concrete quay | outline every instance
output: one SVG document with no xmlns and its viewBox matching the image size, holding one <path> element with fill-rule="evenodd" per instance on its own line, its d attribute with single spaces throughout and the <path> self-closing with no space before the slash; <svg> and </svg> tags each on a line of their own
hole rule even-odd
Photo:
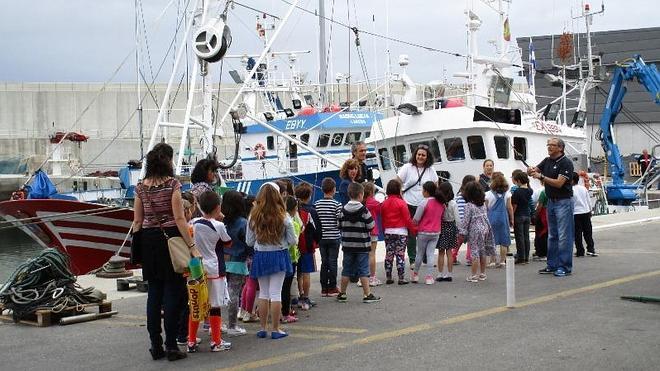
<svg viewBox="0 0 660 371">
<path fill-rule="evenodd" d="M 257 339 L 255 323 L 245 324 L 248 335 L 228 339 L 233 343 L 232 351 L 208 353 L 208 333 L 202 333 L 201 352 L 177 362 L 152 361 L 147 351 L 149 345 L 145 322 L 145 295 L 133 291 L 116 293 L 114 280 L 101 280 L 91 277 L 80 277 L 82 286 L 94 285 L 106 291 L 119 314 L 111 318 L 80 324 L 42 328 L 0 322 L 2 364 L 13 369 L 130 369 L 151 370 L 176 369 L 197 370 L 266 368 L 271 370 L 300 369 L 330 370 L 343 369 L 387 370 L 416 369 L 479 369 L 654 370 L 660 361 L 660 346 L 657 335 L 660 330 L 660 309 L 658 305 L 620 300 L 621 295 L 660 296 L 660 209 L 593 217 L 594 236 L 599 257 L 575 258 L 573 275 L 561 278 L 536 273 L 545 266 L 541 261 L 515 267 L 517 305 L 506 309 L 505 269 L 489 269 L 487 281 L 477 283 L 465 282 L 468 267 L 462 264 L 454 267 L 454 281 L 433 284 L 383 285 L 373 290 L 384 299 L 376 304 L 362 304 L 360 287 L 349 286 L 347 303 L 338 303 L 332 298 L 321 298 L 317 275 L 313 276 L 312 297 L 319 305 L 308 312 L 299 311 L 300 322 L 284 326 L 291 335 L 283 340 Z M 378 276 L 384 280 L 383 263 L 378 263 Z M 379 262 L 384 254 L 384 248 L 379 246 Z"/>
</svg>

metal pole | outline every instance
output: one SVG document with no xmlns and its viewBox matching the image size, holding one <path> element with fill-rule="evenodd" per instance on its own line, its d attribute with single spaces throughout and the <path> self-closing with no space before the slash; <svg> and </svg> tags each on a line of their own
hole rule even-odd
<svg viewBox="0 0 660 371">
<path fill-rule="evenodd" d="M 167 105 L 172 89 L 175 75 L 182 57 L 185 51 L 184 47 L 179 49 L 173 68 L 173 71 L 168 82 L 167 88 L 162 101 L 160 108 L 152 133 L 147 150 L 151 150 L 155 144 L 156 139 L 160 122 L 162 121 Z M 192 28 L 194 17 L 192 17 L 189 21 L 182 39 L 186 43 Z M 143 179 L 146 169 L 146 161 L 144 161 L 140 174 L 140 179 Z M 196 9 L 199 1 L 197 0 L 194 9 Z"/>
<path fill-rule="evenodd" d="M 323 107 L 327 101 L 327 86 L 326 88 L 327 80 L 326 50 L 325 43 L 326 38 L 325 33 L 325 17 L 324 0 L 319 0 L 319 76 L 320 98 L 319 106 Z"/>
<path fill-rule="evenodd" d="M 143 136 L 143 115 L 140 85 L 140 40 L 139 36 L 140 36 L 138 20 L 138 0 L 135 0 L 135 30 L 136 52 L 136 72 L 137 94 L 137 101 L 138 123 L 139 132 L 140 148 L 140 159 L 144 159 Z"/>
</svg>

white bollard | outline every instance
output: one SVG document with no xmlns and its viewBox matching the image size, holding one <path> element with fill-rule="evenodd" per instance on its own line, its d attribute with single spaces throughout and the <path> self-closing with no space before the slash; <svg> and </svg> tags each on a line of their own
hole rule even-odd
<svg viewBox="0 0 660 371">
<path fill-rule="evenodd" d="M 507 254 L 506 261 L 506 279 L 507 301 L 507 308 L 514 308 L 516 303 L 515 292 L 515 260 L 513 254 Z"/>
</svg>

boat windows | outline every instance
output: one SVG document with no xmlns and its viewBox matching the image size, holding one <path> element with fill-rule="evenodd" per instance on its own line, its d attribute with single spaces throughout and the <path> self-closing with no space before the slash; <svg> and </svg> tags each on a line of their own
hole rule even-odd
<svg viewBox="0 0 660 371">
<path fill-rule="evenodd" d="M 390 155 L 388 149 L 386 148 L 379 148 L 378 151 L 380 158 L 381 164 L 383 171 L 389 170 L 392 168 Z"/>
<path fill-rule="evenodd" d="M 362 133 L 358 132 L 350 132 L 346 134 L 346 138 L 344 144 L 345 145 L 349 146 L 358 141 L 360 141 Z"/>
<path fill-rule="evenodd" d="M 370 137 L 370 132 L 366 132 L 365 131 L 364 136 L 365 139 Z"/>
<path fill-rule="evenodd" d="M 495 136 L 494 139 L 497 157 L 497 158 L 502 159 L 508 159 L 509 157 L 509 141 L 508 137 L 502 136 Z"/>
<path fill-rule="evenodd" d="M 476 160 L 481 160 L 486 159 L 486 155 L 484 143 L 483 138 L 478 135 L 473 136 L 468 136 L 467 141 L 471 159 Z"/>
<path fill-rule="evenodd" d="M 322 133 L 324 134 L 320 134 L 317 143 L 317 147 L 325 147 L 328 145 L 330 138 L 330 134 L 326 133 Z"/>
<path fill-rule="evenodd" d="M 526 146 L 526 138 L 522 137 L 515 137 L 513 138 L 514 148 L 514 157 L 516 160 L 520 160 L 524 161 L 527 159 Z"/>
<path fill-rule="evenodd" d="M 414 153 L 418 146 L 423 145 L 428 147 L 430 151 L 434 158 L 435 163 L 436 162 L 441 162 L 441 153 L 438 144 L 436 140 L 428 140 L 426 141 L 414 142 L 410 144 L 410 153 Z"/>
<path fill-rule="evenodd" d="M 398 166 L 402 165 L 403 164 L 408 161 L 408 157 L 406 153 L 406 147 L 403 145 L 398 145 L 392 148 L 393 152 L 393 157 L 394 163 Z"/>
<path fill-rule="evenodd" d="M 301 142 L 305 144 L 306 145 L 308 145 L 309 141 L 309 134 L 302 134 L 300 137 Z"/>
<path fill-rule="evenodd" d="M 270 150 L 274 150 L 274 137 L 272 136 L 268 136 L 266 137 L 267 145 L 267 149 Z"/>
<path fill-rule="evenodd" d="M 333 133 L 332 139 L 331 146 L 338 146 L 342 145 L 342 141 L 344 136 L 344 133 L 335 133 L 334 135 Z"/>
<path fill-rule="evenodd" d="M 462 141 L 460 137 L 450 138 L 444 139 L 444 143 L 447 159 L 449 161 L 456 161 L 465 159 L 465 155 L 463 146 Z"/>
<path fill-rule="evenodd" d="M 521 111 L 517 109 L 507 109 L 495 108 L 480 106 L 476 106 L 474 110 L 473 121 L 482 121 L 500 123 L 517 125 L 521 125 Z"/>
</svg>

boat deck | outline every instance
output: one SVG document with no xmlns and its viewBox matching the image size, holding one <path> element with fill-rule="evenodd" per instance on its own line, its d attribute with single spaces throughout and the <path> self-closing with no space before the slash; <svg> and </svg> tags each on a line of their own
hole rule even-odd
<svg viewBox="0 0 660 371">
<path fill-rule="evenodd" d="M 151 360 L 147 351 L 149 345 L 145 322 L 145 294 L 134 291 L 115 292 L 115 281 L 80 276 L 82 286 L 93 285 L 105 290 L 119 314 L 111 318 L 67 326 L 57 326 L 46 329 L 1 323 L 3 361 L 17 369 L 182 369 L 193 370 L 266 368 L 280 370 L 293 368 L 322 370 L 357 369 L 373 370 L 414 368 L 419 369 L 506 369 L 513 365 L 526 369 L 655 369 L 660 359 L 657 337 L 660 327 L 658 305 L 620 300 L 621 295 L 660 296 L 660 250 L 659 237 L 660 209 L 593 217 L 594 236 L 599 257 L 574 258 L 574 275 L 563 278 L 537 274 L 545 263 L 537 262 L 515 267 L 517 304 L 514 309 L 506 308 L 505 269 L 488 270 L 488 280 L 477 284 L 465 282 L 468 267 L 462 264 L 454 267 L 454 282 L 431 285 L 381 286 L 373 290 L 384 300 L 370 305 L 361 303 L 361 291 L 354 284 L 349 287 L 347 304 L 319 296 L 318 274 L 312 276 L 312 297 L 319 305 L 308 312 L 299 311 L 300 322 L 284 326 L 291 335 L 283 340 L 258 339 L 255 335 L 257 324 L 245 324 L 249 335 L 229 339 L 234 345 L 230 352 L 208 353 L 208 334 L 202 333 L 201 352 L 176 363 Z M 384 280 L 382 263 L 378 263 L 378 276 Z M 382 261 L 384 250 L 380 245 L 378 259 Z M 458 257 L 463 261 L 464 249 Z"/>
</svg>

